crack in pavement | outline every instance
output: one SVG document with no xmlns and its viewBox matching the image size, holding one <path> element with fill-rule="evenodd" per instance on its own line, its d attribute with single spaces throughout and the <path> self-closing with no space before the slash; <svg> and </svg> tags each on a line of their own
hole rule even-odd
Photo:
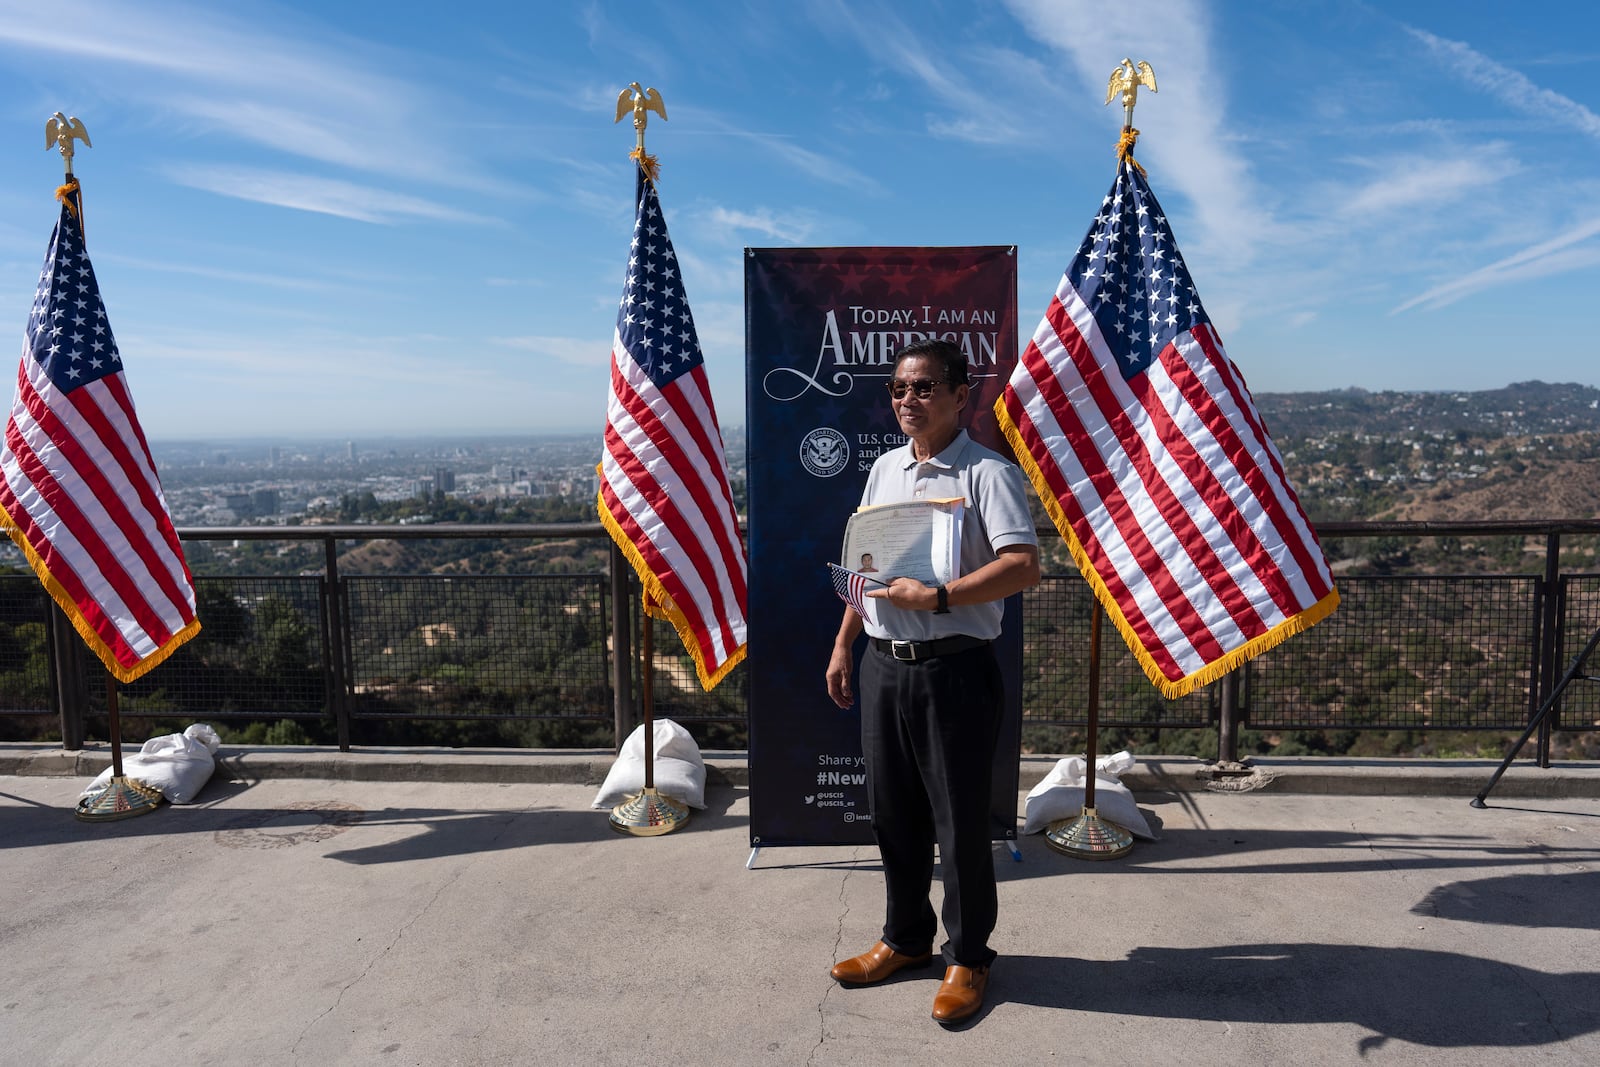
<svg viewBox="0 0 1600 1067">
<path fill-rule="evenodd" d="M 289 1049 L 294 1062 L 299 1062 L 298 1049 L 315 1026 L 338 1009 L 345 995 L 368 976 L 379 961 L 385 958 L 399 943 L 410 929 L 426 915 L 446 892 L 460 881 L 469 868 L 475 864 L 480 856 L 493 849 L 484 849 L 467 856 L 461 865 L 408 920 L 399 926 L 388 943 L 372 956 L 358 974 L 340 988 L 332 1003 L 323 1011 L 306 1023 Z M 506 812 L 500 828 L 488 841 L 491 846 L 507 833 L 516 817 L 535 809 L 531 805 L 515 812 Z"/>
<path fill-rule="evenodd" d="M 832 957 L 837 961 L 843 940 L 843 931 L 846 919 L 850 911 L 846 890 L 847 884 L 854 871 L 854 867 L 846 867 L 841 876 L 838 892 L 838 897 L 842 905 L 837 918 Z M 817 1041 L 807 1059 L 808 1064 L 814 1063 L 826 1040 L 826 1022 L 825 1005 L 837 986 L 830 978 L 830 984 L 825 987 L 822 995 L 817 1004 L 818 1023 L 819 1028 Z M 861 858 L 861 852 L 858 848 L 853 851 L 851 858 L 853 863 Z"/>
<path fill-rule="evenodd" d="M 1529 980 L 1527 971 L 1519 967 L 1502 964 L 1502 968 L 1510 973 L 1511 979 L 1530 992 L 1545 1011 L 1544 1021 L 1557 1042 L 1566 1040 L 1567 1035 L 1563 1034 L 1555 1022 L 1553 1009 L 1550 1001 L 1539 987 Z"/>
</svg>

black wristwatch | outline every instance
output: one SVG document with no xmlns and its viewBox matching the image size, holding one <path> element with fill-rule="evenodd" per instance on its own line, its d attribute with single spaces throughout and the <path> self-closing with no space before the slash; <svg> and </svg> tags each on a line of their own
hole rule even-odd
<svg viewBox="0 0 1600 1067">
<path fill-rule="evenodd" d="M 946 587 L 942 583 L 936 587 L 936 594 L 937 602 L 933 614 L 947 614 L 950 610 L 948 602 L 948 592 Z"/>
</svg>

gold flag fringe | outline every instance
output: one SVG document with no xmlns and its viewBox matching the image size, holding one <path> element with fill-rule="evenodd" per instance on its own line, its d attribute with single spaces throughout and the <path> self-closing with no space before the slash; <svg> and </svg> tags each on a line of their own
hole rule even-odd
<svg viewBox="0 0 1600 1067">
<path fill-rule="evenodd" d="M 63 204 L 81 224 L 77 207 L 72 198 L 74 194 L 81 193 L 81 187 L 76 178 L 69 178 L 65 183 L 57 188 L 55 195 L 55 199 Z"/>
<path fill-rule="evenodd" d="M 137 664 L 127 666 L 118 661 L 113 650 L 92 627 L 70 595 L 51 573 L 45 562 L 36 552 L 19 527 L 7 517 L 0 526 L 23 552 L 31 567 L 52 598 L 67 616 L 85 643 L 117 681 L 125 684 L 135 681 L 166 660 L 182 645 L 200 631 L 201 625 L 197 616 L 173 635 L 167 643 Z"/>
<path fill-rule="evenodd" d="M 1188 675 L 1177 679 L 1168 679 L 1148 652 L 1095 568 L 1022 436 L 1006 409 L 1003 395 L 994 405 L 997 422 L 1076 563 L 1097 601 L 1105 611 L 1151 682 L 1167 699 L 1176 700 L 1226 675 L 1243 663 L 1307 629 L 1327 616 L 1338 606 L 1340 599 L 1337 589 L 1333 589 L 1319 601 L 1223 657 Z"/>
<path fill-rule="evenodd" d="M 63 184 L 56 189 L 55 199 L 62 203 L 77 223 L 81 234 L 86 238 L 86 232 L 79 204 L 76 198 L 81 197 L 81 186 L 75 177 L 69 176 Z"/>
<path fill-rule="evenodd" d="M 1131 127 L 1124 127 L 1116 147 L 1117 154 L 1119 161 L 1132 165 L 1142 176 L 1147 176 L 1145 169 L 1133 158 L 1132 151 L 1136 144 L 1140 131 Z"/>
<path fill-rule="evenodd" d="M 704 690 L 709 692 L 746 658 L 748 643 L 741 644 L 717 670 L 709 672 L 688 617 L 676 604 L 661 582 L 651 570 L 641 553 L 606 506 L 602 494 L 597 494 L 597 511 L 603 524 L 638 576 L 645 593 L 643 604 L 646 615 L 672 623 L 695 666 L 697 676 Z M 603 465 L 597 465 L 597 472 L 604 481 Z"/>
<path fill-rule="evenodd" d="M 659 163 L 657 157 L 646 152 L 641 148 L 636 148 L 629 153 L 629 158 L 635 161 L 644 172 L 647 179 L 653 183 L 657 182 L 659 175 Z"/>
</svg>

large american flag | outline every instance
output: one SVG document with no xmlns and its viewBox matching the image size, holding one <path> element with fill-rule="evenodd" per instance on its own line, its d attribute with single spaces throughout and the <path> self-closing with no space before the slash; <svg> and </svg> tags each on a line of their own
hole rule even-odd
<svg viewBox="0 0 1600 1067">
<path fill-rule="evenodd" d="M 653 182 L 640 169 L 637 174 L 635 226 L 612 348 L 612 367 L 598 505 L 599 516 L 640 577 L 647 612 L 673 623 L 694 662 L 702 686 L 709 691 L 743 659 L 746 651 L 746 559 L 731 496 L 725 452 L 693 321 Z"/>
<path fill-rule="evenodd" d="M 0 505 L 7 531 L 88 645 L 119 681 L 130 682 L 143 675 L 199 630 L 192 582 L 126 382 L 121 361 L 83 239 L 80 193 L 74 181 L 61 190 L 63 208 L 52 236 L 27 324 L 16 393 L 0 451 Z"/>
<path fill-rule="evenodd" d="M 1137 164 L 1127 159 L 995 408 L 998 419 L 1088 582 L 1153 682 L 1168 698 L 1180 697 L 1325 617 L 1339 603 L 1329 566 L 1240 373 L 1230 360 L 1200 302 L 1165 217 Z"/>
</svg>

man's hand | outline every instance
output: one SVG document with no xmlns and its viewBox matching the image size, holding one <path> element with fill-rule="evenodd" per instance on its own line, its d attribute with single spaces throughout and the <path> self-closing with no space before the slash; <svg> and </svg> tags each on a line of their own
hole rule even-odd
<svg viewBox="0 0 1600 1067">
<path fill-rule="evenodd" d="M 937 606 L 937 594 L 936 587 L 927 585 L 915 579 L 907 577 L 896 577 L 885 587 L 871 589 L 867 594 L 869 598 L 886 599 L 896 607 L 905 610 L 933 611 Z"/>
<path fill-rule="evenodd" d="M 826 674 L 828 693 L 840 709 L 849 709 L 853 703 L 854 697 L 851 683 L 853 667 L 852 649 L 848 645 L 842 648 L 835 647 L 829 662 Z"/>
<path fill-rule="evenodd" d="M 847 606 L 843 609 L 839 631 L 836 636 L 826 673 L 826 682 L 829 695 L 840 708 L 848 710 L 854 702 L 854 695 L 851 683 L 853 668 L 853 648 L 864 627 L 862 619 L 853 608 Z"/>
</svg>

